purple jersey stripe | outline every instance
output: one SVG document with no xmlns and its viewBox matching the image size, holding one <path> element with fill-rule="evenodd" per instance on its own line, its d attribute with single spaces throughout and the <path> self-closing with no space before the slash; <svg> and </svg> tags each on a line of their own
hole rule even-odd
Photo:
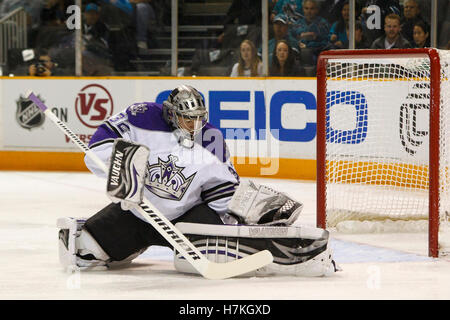
<svg viewBox="0 0 450 320">
<path fill-rule="evenodd" d="M 162 109 L 162 105 L 156 103 L 146 102 L 141 103 L 136 103 L 127 108 L 126 112 L 128 117 L 128 121 L 134 126 L 143 129 L 156 131 L 171 132 L 172 130 L 163 117 Z"/>
<path fill-rule="evenodd" d="M 227 192 L 218 194 L 213 197 L 208 197 L 205 201 L 204 199 L 204 203 L 208 203 L 213 202 L 220 199 L 231 197 L 234 195 L 234 191 L 235 190 Z"/>
<path fill-rule="evenodd" d="M 91 147 L 91 145 L 95 144 L 104 140 L 107 140 L 119 138 L 119 136 L 113 131 L 104 124 L 103 124 L 99 126 L 89 142 L 89 147 Z"/>
<path fill-rule="evenodd" d="M 221 195 L 227 193 L 234 193 L 235 189 L 236 191 L 236 186 L 232 186 L 225 189 L 221 189 L 216 191 L 212 193 L 210 193 L 206 195 L 202 195 L 202 199 L 205 201 L 210 201 L 210 199 L 215 197 L 219 195 Z"/>
</svg>

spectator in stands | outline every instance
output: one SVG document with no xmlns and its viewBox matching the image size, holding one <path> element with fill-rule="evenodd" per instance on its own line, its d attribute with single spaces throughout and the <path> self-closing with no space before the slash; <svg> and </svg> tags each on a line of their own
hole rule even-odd
<svg viewBox="0 0 450 320">
<path fill-rule="evenodd" d="M 362 25 L 360 21 L 356 21 L 355 26 L 355 49 L 365 49 L 370 48 L 371 44 L 367 39 L 364 33 L 364 30 Z"/>
<path fill-rule="evenodd" d="M 291 77 L 300 76 L 300 68 L 293 52 L 292 48 L 286 40 L 278 40 L 274 49 L 272 62 L 270 66 L 269 73 L 270 76 L 276 76 L 280 77 L 291 76 Z"/>
<path fill-rule="evenodd" d="M 100 19 L 100 10 L 98 6 L 94 3 L 90 3 L 86 5 L 84 13 L 83 30 L 83 35 L 85 43 L 86 49 L 90 50 L 93 53 L 103 58 L 110 59 L 109 44 L 108 42 L 109 38 L 108 30 L 106 26 Z"/>
<path fill-rule="evenodd" d="M 49 50 L 56 47 L 74 47 L 73 43 L 75 40 L 73 36 L 74 32 L 68 28 L 65 23 L 66 17 L 65 18 L 66 8 L 70 3 L 58 0 L 43 0 L 44 5 L 41 11 L 41 24 L 37 32 L 35 39 L 35 48 L 39 49 L 41 48 L 45 48 Z"/>
<path fill-rule="evenodd" d="M 129 0 L 100 0 L 105 3 L 110 4 L 121 10 L 123 12 L 131 16 L 133 11 L 133 8 Z"/>
<path fill-rule="evenodd" d="M 88 41 L 93 39 L 98 40 L 102 42 L 108 47 L 108 30 L 106 26 L 100 19 L 100 10 L 98 6 L 94 3 L 90 3 L 86 5 L 84 13 L 83 34 Z"/>
<path fill-rule="evenodd" d="M 384 25 L 385 35 L 378 38 L 372 43 L 371 48 L 374 49 L 382 49 L 405 48 L 411 48 L 411 44 L 401 34 L 401 25 L 400 27 L 401 20 L 399 16 L 395 14 L 390 14 L 386 16 Z"/>
<path fill-rule="evenodd" d="M 112 71 L 111 65 L 111 53 L 109 49 L 108 38 L 108 30 L 100 20 L 100 7 L 93 3 L 89 3 L 84 9 L 82 24 L 83 28 L 82 65 L 82 74 L 85 76 L 103 76 L 110 75 Z M 52 57 L 57 60 L 59 65 L 57 70 L 59 74 L 73 74 L 75 70 L 75 32 L 66 28 L 65 24 L 59 25 L 54 22 L 42 28 L 37 41 L 41 48 L 49 48 Z M 57 17 L 53 13 L 52 18 Z"/>
<path fill-rule="evenodd" d="M 66 4 L 64 0 L 44 0 L 44 6 L 41 12 L 41 25 L 53 26 L 62 25 L 66 20 Z"/>
<path fill-rule="evenodd" d="M 341 49 L 349 47 L 348 30 L 349 26 L 349 5 L 348 0 L 343 3 L 341 10 L 341 16 L 338 21 L 337 21 L 331 26 L 329 40 L 332 45 L 333 49 Z"/>
<path fill-rule="evenodd" d="M 263 65 L 260 58 L 258 57 L 256 48 L 254 44 L 251 40 L 244 40 L 240 46 L 240 50 L 239 59 L 237 63 L 232 67 L 231 77 L 252 77 L 263 76 Z"/>
<path fill-rule="evenodd" d="M 428 25 L 427 23 L 423 21 L 419 21 L 414 24 L 413 29 L 413 35 L 414 45 L 413 47 L 417 48 L 421 48 L 430 47 L 430 36 L 429 38 L 430 33 Z"/>
<path fill-rule="evenodd" d="M 29 67 L 28 70 L 28 74 L 31 76 L 38 76 L 45 77 L 54 75 L 54 69 L 56 65 L 52 60 L 52 59 L 49 54 L 48 51 L 43 49 L 39 52 L 37 60 L 32 63 Z"/>
<path fill-rule="evenodd" d="M 109 32 L 107 26 L 100 19 L 101 8 L 94 3 L 88 3 L 85 8 L 83 18 L 83 31 L 84 49 L 82 53 L 83 55 L 83 75 L 92 76 L 110 75 L 112 71 L 111 65 L 112 61 L 112 54 L 109 43 Z"/>
<path fill-rule="evenodd" d="M 317 15 L 319 10 L 316 0 L 305 0 L 303 3 L 304 18 L 300 18 L 297 24 L 292 26 L 292 34 L 297 40 L 300 49 L 305 48 L 311 48 L 316 49 L 317 53 L 328 44 L 329 26 L 328 21 Z"/>
<path fill-rule="evenodd" d="M 343 5 L 350 0 L 321 0 L 319 15 L 328 21 L 330 25 L 337 21 L 341 18 L 341 13 Z M 357 0 L 355 3 L 355 11 L 356 17 L 360 16 L 361 7 L 360 2 L 362 1 Z"/>
<path fill-rule="evenodd" d="M 151 4 L 151 0 L 129 0 L 129 2 L 136 5 L 134 10 L 135 14 L 136 26 L 136 35 L 137 47 L 140 49 L 148 49 L 149 42 L 149 38 L 155 31 L 156 19 L 156 15 L 154 10 Z"/>
<path fill-rule="evenodd" d="M 272 63 L 272 59 L 275 46 L 278 40 L 282 40 L 283 39 L 287 41 L 292 49 L 298 51 L 297 43 L 296 39 L 292 37 L 288 30 L 288 24 L 287 17 L 283 14 L 278 14 L 273 21 L 273 31 L 274 37 L 270 39 L 268 43 L 269 65 Z M 259 53 L 261 54 L 263 48 L 259 48 Z M 293 53 L 296 54 L 298 53 Z"/>
<path fill-rule="evenodd" d="M 275 17 L 280 14 L 283 14 L 288 20 L 289 24 L 293 24 L 303 16 L 303 0 L 278 0 L 275 4 L 270 15 L 270 22 L 274 22 Z"/>
<path fill-rule="evenodd" d="M 413 32 L 414 26 L 416 22 L 421 21 L 425 21 L 421 15 L 419 4 L 418 0 L 405 0 L 403 13 L 404 13 L 401 25 L 401 33 L 410 43 L 414 43 Z"/>
<path fill-rule="evenodd" d="M 360 18 L 363 26 L 363 31 L 368 41 L 372 42 L 376 39 L 384 35 L 384 24 L 386 16 L 393 13 L 401 17 L 401 12 L 402 12 L 399 0 L 366 0 L 362 6 Z M 373 22 L 374 11 L 369 10 L 369 7 L 374 5 L 379 8 L 381 23 L 380 29 L 373 28 L 369 22 Z"/>
<path fill-rule="evenodd" d="M 109 46 L 112 56 L 113 65 L 115 70 L 120 72 L 135 71 L 136 67 L 131 61 L 137 58 L 138 51 L 136 37 L 136 20 L 133 16 L 133 5 L 127 0 L 96 0 L 96 2 L 100 8 L 100 19 L 108 27 L 109 33 Z"/>
<path fill-rule="evenodd" d="M 261 22 L 262 18 L 261 11 L 261 1 L 247 0 L 233 0 L 228 10 L 223 24 L 224 28 L 220 35 L 218 36 L 217 41 L 219 45 L 217 46 L 223 49 L 238 48 L 243 39 L 250 39 L 258 48 L 261 42 Z"/>
</svg>

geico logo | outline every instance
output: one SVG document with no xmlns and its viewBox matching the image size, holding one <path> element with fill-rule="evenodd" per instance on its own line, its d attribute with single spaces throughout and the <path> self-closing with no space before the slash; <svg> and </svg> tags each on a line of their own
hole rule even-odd
<svg viewBox="0 0 450 320">
<path fill-rule="evenodd" d="M 336 91 L 328 91 L 326 98 L 326 136 L 327 142 L 338 144 L 360 144 L 366 139 L 368 132 L 368 124 L 369 120 L 367 99 L 363 93 L 356 91 Z"/>
<path fill-rule="evenodd" d="M 266 140 L 269 132 L 273 138 L 283 141 L 306 142 L 313 140 L 316 135 L 316 122 L 306 120 L 309 111 L 316 111 L 316 99 L 313 93 L 306 91 L 278 91 L 267 97 L 268 93 L 263 91 L 235 90 L 226 90 L 222 91 L 210 90 L 206 96 L 202 94 L 209 111 L 209 122 L 216 127 L 220 129 L 226 139 L 239 140 Z M 155 101 L 160 104 L 168 97 L 171 91 L 167 90 L 159 93 Z M 226 126 L 234 121 L 247 123 L 242 127 Z M 223 107 L 227 104 L 233 103 L 233 107 L 231 110 Z M 292 108 L 286 108 L 287 104 L 295 106 Z M 238 102 L 243 103 L 240 109 Z M 289 127 L 284 123 L 289 122 Z"/>
</svg>

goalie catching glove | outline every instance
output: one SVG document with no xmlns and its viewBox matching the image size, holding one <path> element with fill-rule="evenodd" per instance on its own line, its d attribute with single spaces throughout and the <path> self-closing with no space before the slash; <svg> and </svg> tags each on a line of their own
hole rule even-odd
<svg viewBox="0 0 450 320">
<path fill-rule="evenodd" d="M 107 186 L 107 196 L 115 203 L 121 203 L 122 210 L 129 210 L 143 201 L 143 192 L 146 170 L 146 166 L 150 150 L 145 146 L 137 144 L 121 139 L 116 139 L 113 147 L 108 175 Z"/>
<path fill-rule="evenodd" d="M 292 225 L 298 217 L 303 207 L 303 204 L 290 198 L 286 195 L 266 186 L 257 184 L 250 180 L 243 180 L 236 190 L 228 206 L 231 215 L 238 219 L 239 224 L 255 225 L 286 226 Z"/>
</svg>

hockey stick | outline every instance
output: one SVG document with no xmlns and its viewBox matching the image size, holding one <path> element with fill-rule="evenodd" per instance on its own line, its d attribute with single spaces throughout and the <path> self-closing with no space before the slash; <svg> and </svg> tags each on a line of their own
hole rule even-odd
<svg viewBox="0 0 450 320">
<path fill-rule="evenodd" d="M 273 261 L 273 255 L 267 250 L 261 251 L 249 256 L 229 262 L 223 263 L 216 263 L 208 260 L 179 230 L 144 197 L 143 203 L 136 207 L 139 213 L 178 251 L 183 255 L 202 276 L 208 279 L 225 279 L 244 274 L 253 271 L 266 265 Z M 108 173 L 108 168 L 104 162 L 91 150 L 61 121 L 46 106 L 32 91 L 28 91 L 27 97 L 36 104 L 49 119 L 57 125 L 59 129 L 65 133 L 78 147 L 106 173 Z"/>
</svg>

